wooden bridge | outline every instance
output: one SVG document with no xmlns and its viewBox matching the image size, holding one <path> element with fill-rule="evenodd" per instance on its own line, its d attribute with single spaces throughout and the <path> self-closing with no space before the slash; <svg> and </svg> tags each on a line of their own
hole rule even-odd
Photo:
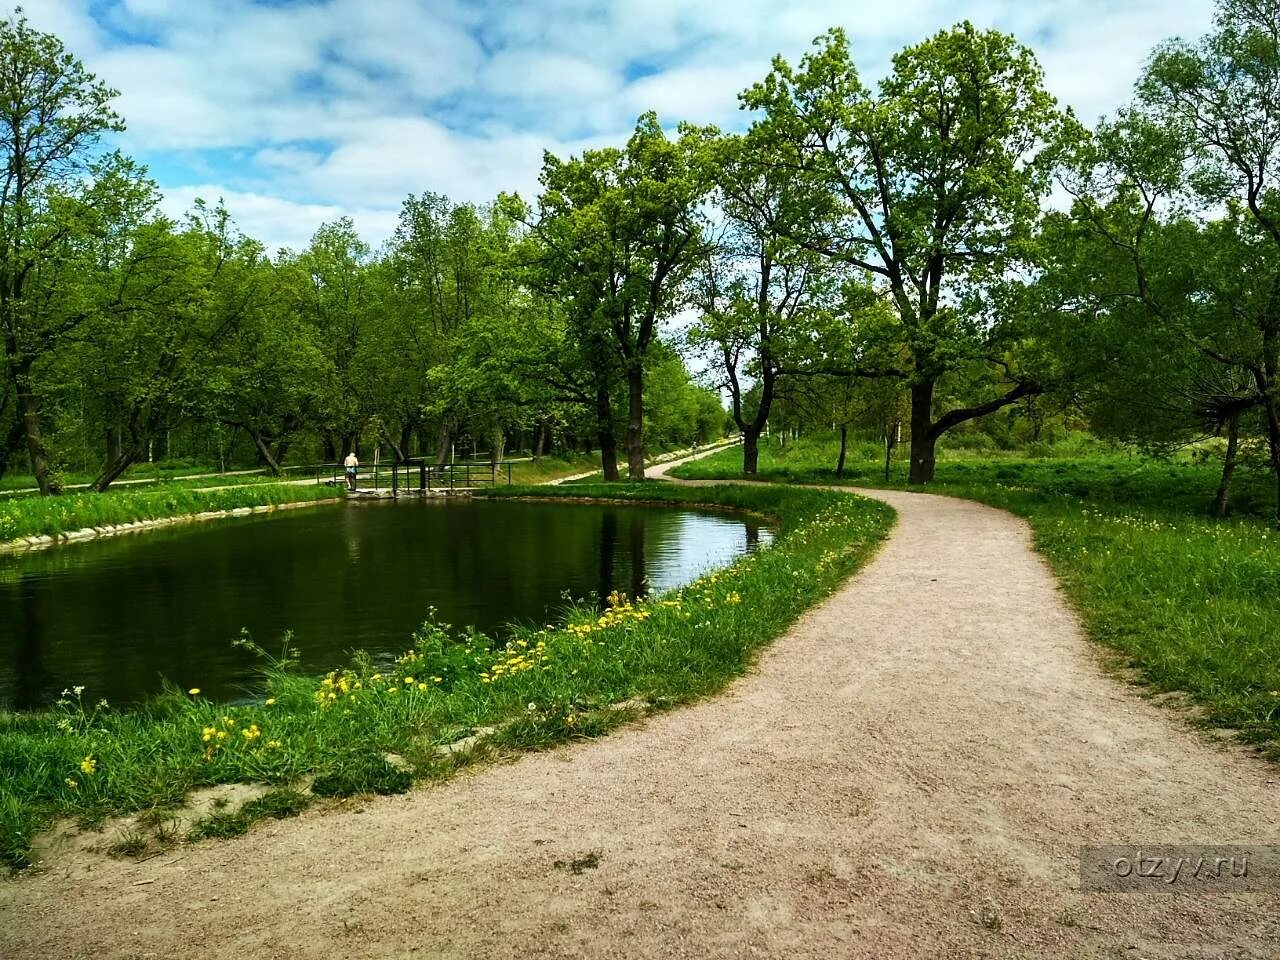
<svg viewBox="0 0 1280 960">
<path fill-rule="evenodd" d="M 494 486 L 501 482 L 511 485 L 513 461 L 448 463 L 440 464 L 426 458 L 410 458 L 390 463 L 375 463 L 372 468 L 360 467 L 357 473 L 357 492 L 381 496 L 426 495 L 474 489 L 487 485 Z M 345 467 L 340 463 L 318 465 L 315 482 L 337 486 L 346 484 Z"/>
</svg>

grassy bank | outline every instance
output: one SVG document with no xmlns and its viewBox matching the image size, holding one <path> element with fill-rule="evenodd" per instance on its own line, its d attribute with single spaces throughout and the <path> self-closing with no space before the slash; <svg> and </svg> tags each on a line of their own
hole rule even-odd
<svg viewBox="0 0 1280 960">
<path fill-rule="evenodd" d="M 285 663 L 268 664 L 259 697 L 253 703 L 231 706 L 210 702 L 197 691 L 173 691 L 127 713 L 83 702 L 72 690 L 49 712 L 0 714 L 0 859 L 17 868 L 28 862 L 32 835 L 59 816 L 92 823 L 123 812 L 145 812 L 143 832 L 104 840 L 131 855 L 174 841 L 170 811 L 197 787 L 236 782 L 270 783 L 275 790 L 242 810 L 216 813 L 189 830 L 197 836 L 239 833 L 258 817 L 289 815 L 314 797 L 403 790 L 415 779 L 444 777 L 476 754 L 532 749 L 602 733 L 643 710 L 665 708 L 714 692 L 747 668 L 758 650 L 868 559 L 892 524 L 891 510 L 873 502 L 825 492 L 774 487 L 679 489 L 657 483 L 632 486 L 500 489 L 494 495 L 593 496 L 655 502 L 698 502 L 775 516 L 780 524 L 774 545 L 678 590 L 640 603 L 615 595 L 603 605 L 575 604 L 553 624 L 512 629 L 496 638 L 429 623 L 418 632 L 394 667 L 359 658 L 323 678 L 299 675 Z M 478 732 L 490 731 L 478 753 L 441 749 Z"/>
<path fill-rule="evenodd" d="M 0 543 L 25 537 L 54 536 L 85 528 L 172 517 L 244 507 L 308 501 L 341 496 L 333 488 L 319 485 L 246 484 L 227 489 L 204 491 L 178 485 L 110 490 L 102 494 L 74 493 L 56 497 L 31 497 L 0 501 Z"/>
<path fill-rule="evenodd" d="M 1202 709 L 1206 724 L 1233 728 L 1280 760 L 1280 609 L 1276 593 L 1280 578 L 1280 537 L 1269 525 L 1269 481 L 1265 473 L 1242 476 L 1235 489 L 1235 516 L 1223 521 L 1208 515 L 1219 474 L 1212 464 L 1162 461 L 1116 453 L 1079 458 L 1037 459 L 1011 457 L 943 459 L 929 490 L 979 500 L 1024 516 L 1033 528 L 1037 549 L 1050 560 L 1092 638 L 1123 653 L 1146 681 L 1160 691 L 1185 691 Z M 835 444 L 809 444 L 788 451 L 762 450 L 760 479 L 804 483 L 834 483 Z M 734 451 L 679 468 L 680 476 L 708 478 L 740 475 L 741 461 Z M 850 463 L 844 483 L 883 486 L 881 464 L 861 459 Z M 888 485 L 905 484 L 899 469 Z"/>
</svg>

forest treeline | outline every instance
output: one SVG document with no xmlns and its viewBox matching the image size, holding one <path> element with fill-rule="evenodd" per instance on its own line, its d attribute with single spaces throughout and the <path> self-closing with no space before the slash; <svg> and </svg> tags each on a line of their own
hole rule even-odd
<svg viewBox="0 0 1280 960">
<path fill-rule="evenodd" d="M 1220 0 L 1208 36 L 1162 43 L 1141 66 L 1130 103 L 1090 126 L 1055 101 L 1033 51 L 1010 35 L 961 23 L 900 51 L 878 83 L 861 79 L 844 32 L 829 30 L 796 65 L 780 59 L 740 98 L 751 125 L 740 135 L 643 115 L 627 143 L 566 158 L 546 154 L 536 196 L 503 195 L 480 207 L 426 193 L 406 199 L 394 237 L 372 252 L 346 220 L 321 226 L 306 251 L 271 254 L 238 231 L 222 206 L 200 205 L 180 224 L 157 214 L 157 190 L 135 164 L 102 146 L 119 126 L 108 90 L 53 38 L 14 18 L 0 29 L 0 145 L 9 162 L 0 208 L 0 310 L 7 363 L 0 414 L 2 456 L 25 455 L 43 491 L 56 492 L 60 467 L 80 452 L 100 465 L 99 490 L 177 429 L 250 441 L 262 462 L 276 469 L 300 444 L 327 458 L 360 441 L 385 443 L 396 454 L 442 456 L 464 434 L 498 457 L 510 436 L 538 452 L 553 443 L 599 448 L 607 478 L 643 476 L 646 445 L 706 439 L 723 431 L 722 395 L 743 442 L 743 472 L 754 474 L 761 435 L 783 414 L 908 443 L 912 483 L 931 480 L 940 438 L 1004 411 L 1028 418 L 1069 417 L 1098 435 L 1163 451 L 1221 436 L 1223 512 L 1235 463 L 1253 456 L 1280 477 L 1280 209 L 1275 188 L 1280 131 L 1280 1 Z M 698 356 L 706 386 L 692 383 L 680 354 Z"/>
</svg>

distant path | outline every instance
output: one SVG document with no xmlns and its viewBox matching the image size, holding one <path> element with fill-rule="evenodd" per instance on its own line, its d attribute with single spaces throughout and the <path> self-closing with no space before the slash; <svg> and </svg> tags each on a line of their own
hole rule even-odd
<svg viewBox="0 0 1280 960">
<path fill-rule="evenodd" d="M 736 438 L 716 442 L 697 450 L 690 448 L 685 451 L 678 451 L 675 458 L 646 464 L 645 473 L 647 479 L 669 479 L 666 475 L 666 471 L 686 462 L 703 458 L 739 442 Z M 559 485 L 589 478 L 601 474 L 600 468 L 590 471 L 547 481 L 547 485 Z"/>
<path fill-rule="evenodd" d="M 204 843 L 143 864 L 115 861 L 0 885 L 0 956 L 36 958 L 545 958 L 1086 958 L 1273 958 L 1280 955 L 1280 892 L 1212 897 L 1080 894 L 1076 878 L 1078 847 L 1102 841 L 1280 843 L 1280 790 L 1276 768 L 1205 739 L 1104 672 L 1031 545 L 1027 526 L 1009 514 L 953 498 L 868 490 L 898 509 L 899 523 L 879 557 L 766 651 L 754 672 L 715 697 L 598 739 L 483 767 L 446 784 L 260 827 L 239 841 Z"/>
</svg>

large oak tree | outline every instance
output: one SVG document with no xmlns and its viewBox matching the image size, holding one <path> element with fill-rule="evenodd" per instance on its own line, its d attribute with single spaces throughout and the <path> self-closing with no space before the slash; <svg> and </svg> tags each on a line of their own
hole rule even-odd
<svg viewBox="0 0 1280 960">
<path fill-rule="evenodd" d="M 1008 35 L 963 23 L 896 54 L 889 75 L 873 90 L 860 80 L 843 31 L 831 30 L 795 68 L 779 57 L 768 76 L 743 94 L 743 105 L 762 114 L 749 133 L 759 161 L 789 174 L 788 202 L 773 222 L 778 233 L 865 277 L 892 303 L 907 364 L 896 370 L 867 370 L 868 375 L 888 374 L 909 381 L 911 399 L 911 482 L 933 479 L 936 441 L 946 430 L 1038 392 L 1039 386 L 1010 363 L 1004 326 L 985 295 L 987 287 L 1017 265 L 1048 190 L 1058 142 L 1072 122 L 1046 91 L 1035 55 Z M 974 385 L 972 401 L 944 411 L 935 410 L 935 393 L 941 378 L 974 369 L 975 362 L 987 362 L 990 378 Z M 855 323 L 849 333 L 856 342 L 860 332 Z"/>
</svg>

